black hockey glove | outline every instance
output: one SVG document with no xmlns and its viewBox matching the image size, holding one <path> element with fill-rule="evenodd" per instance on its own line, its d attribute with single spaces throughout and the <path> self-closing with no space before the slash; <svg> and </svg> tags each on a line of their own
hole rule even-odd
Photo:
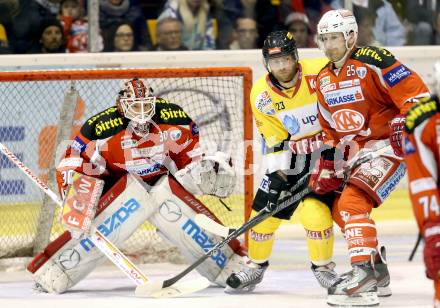
<svg viewBox="0 0 440 308">
<path fill-rule="evenodd" d="M 264 176 L 261 182 L 253 203 L 253 210 L 259 211 L 268 205 L 270 205 L 271 209 L 275 211 L 277 204 L 281 201 L 279 200 L 285 199 L 287 194 L 290 196 L 291 195 L 288 191 L 292 185 L 277 172 L 273 172 Z"/>
</svg>

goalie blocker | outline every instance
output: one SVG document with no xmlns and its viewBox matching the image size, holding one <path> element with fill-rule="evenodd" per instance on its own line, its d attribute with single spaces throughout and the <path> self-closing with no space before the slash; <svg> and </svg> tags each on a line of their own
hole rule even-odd
<svg viewBox="0 0 440 308">
<path fill-rule="evenodd" d="M 189 263 L 193 263 L 218 242 L 221 238 L 201 229 L 194 221 L 195 214 L 202 213 L 214 220 L 219 221 L 205 206 L 189 193 L 172 177 L 163 175 L 149 192 L 144 183 L 138 180 L 132 175 L 127 175 L 122 178 L 100 198 L 96 216 L 92 224 L 115 244 L 119 246 L 143 223 L 147 220 L 157 228 L 158 234 L 178 247 Z M 45 290 L 52 293 L 63 293 L 84 278 L 96 267 L 106 260 L 103 254 L 95 247 L 89 237 L 74 239 L 67 230 L 49 245 L 31 261 L 27 268 L 33 276 L 35 281 Z M 219 285 L 224 287 L 227 277 L 233 272 L 238 271 L 246 262 L 245 254 L 238 240 L 234 240 L 207 260 L 197 268 L 200 274 Z"/>
</svg>

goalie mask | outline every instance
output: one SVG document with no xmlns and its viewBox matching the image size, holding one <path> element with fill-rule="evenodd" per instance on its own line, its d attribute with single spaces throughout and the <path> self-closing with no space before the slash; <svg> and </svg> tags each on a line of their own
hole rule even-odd
<svg viewBox="0 0 440 308">
<path fill-rule="evenodd" d="M 147 85 L 145 81 L 135 78 L 123 82 L 121 90 L 118 97 L 118 104 L 122 112 L 127 119 L 131 120 L 130 125 L 133 129 L 135 133 L 142 136 L 148 134 L 149 122 L 155 113 L 155 104 L 156 98 L 153 94 L 153 89 Z"/>
</svg>

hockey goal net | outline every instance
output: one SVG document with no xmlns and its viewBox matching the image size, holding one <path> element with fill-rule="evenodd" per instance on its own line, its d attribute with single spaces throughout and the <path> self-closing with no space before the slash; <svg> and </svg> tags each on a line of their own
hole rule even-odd
<svg viewBox="0 0 440 308">
<path fill-rule="evenodd" d="M 236 226 L 242 224 L 249 210 L 253 195 L 253 181 L 250 169 L 252 161 L 252 119 L 248 100 L 252 79 L 251 69 L 246 68 L 199 68 L 195 69 L 112 69 L 0 72 L 0 91 L 4 100 L 0 105 L 0 141 L 10 149 L 31 169 L 56 191 L 54 175 L 57 161 L 77 130 L 87 118 L 113 105 L 122 80 L 137 77 L 147 80 L 155 94 L 181 106 L 199 126 L 202 147 L 208 150 L 224 150 L 231 154 L 238 174 L 235 191 L 231 196 L 222 200 L 212 197 L 199 198 L 227 225 Z M 0 154 L 0 258 L 31 256 L 44 247 L 48 241 L 56 238 L 63 230 L 58 221 L 57 207 L 5 157 Z M 150 224 L 145 223 L 127 241 L 122 248 L 128 254 L 140 256 L 145 255 L 143 261 L 158 260 L 165 256 L 172 259 L 169 246 L 163 242 Z"/>
</svg>

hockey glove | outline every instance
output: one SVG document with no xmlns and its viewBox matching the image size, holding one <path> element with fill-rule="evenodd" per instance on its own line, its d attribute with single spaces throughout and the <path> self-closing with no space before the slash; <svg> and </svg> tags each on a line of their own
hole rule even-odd
<svg viewBox="0 0 440 308">
<path fill-rule="evenodd" d="M 320 194 L 325 194 L 329 192 L 333 191 L 339 188 L 343 184 L 344 178 L 336 176 L 335 165 L 334 160 L 329 160 L 322 157 L 318 160 L 317 160 L 313 169 L 311 175 L 309 182 L 309 186 L 315 193 Z M 341 160 L 337 163 L 338 167 L 342 167 L 343 161 Z"/>
<path fill-rule="evenodd" d="M 63 207 L 60 216 L 61 222 L 65 228 L 71 232 L 72 237 L 79 238 L 83 233 L 87 234 L 90 230 L 92 222 L 95 216 L 95 212 L 104 187 L 104 181 L 96 178 L 79 173 L 74 173 L 72 177 L 72 183 L 68 188 L 66 195 L 63 201 Z"/>
<path fill-rule="evenodd" d="M 396 156 L 403 157 L 402 142 L 402 136 L 405 125 L 405 116 L 400 114 L 399 114 L 391 120 L 389 127 L 390 129 L 390 135 L 389 137 L 390 143 L 393 148 L 394 153 Z"/>
<path fill-rule="evenodd" d="M 440 279 L 440 222 L 428 222 L 425 224 L 424 239 L 425 243 L 424 250 L 424 261 L 426 268 L 426 276 L 431 279 Z"/>
<path fill-rule="evenodd" d="M 253 209 L 258 211 L 269 205 L 271 210 L 275 210 L 277 204 L 282 200 L 292 194 L 287 191 L 293 185 L 289 183 L 288 180 L 279 174 L 280 171 L 276 171 L 265 175 L 262 180 L 254 200 Z"/>
<path fill-rule="evenodd" d="M 214 195 L 223 198 L 229 196 L 233 192 L 236 181 L 236 175 L 229 156 L 222 152 L 217 152 L 213 155 L 203 157 L 200 163 L 200 183 L 197 183 L 204 194 Z"/>
</svg>

